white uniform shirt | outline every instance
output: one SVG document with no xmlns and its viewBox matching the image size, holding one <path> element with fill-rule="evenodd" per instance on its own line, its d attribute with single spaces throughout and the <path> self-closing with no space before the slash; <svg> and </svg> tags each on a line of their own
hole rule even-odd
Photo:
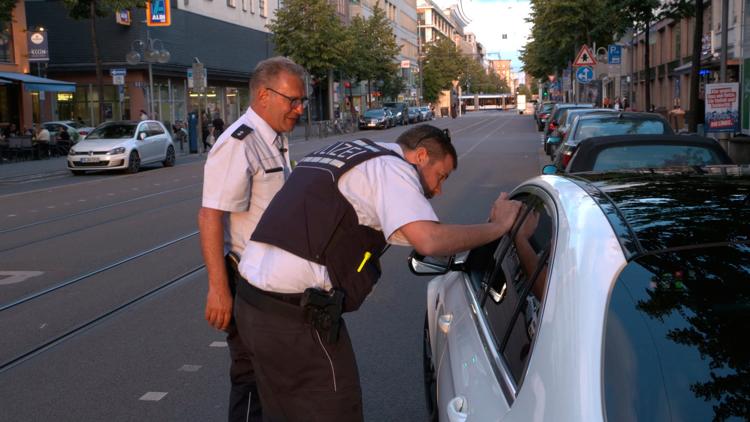
<svg viewBox="0 0 750 422">
<path fill-rule="evenodd" d="M 277 133 L 249 107 L 245 113 L 222 133 L 210 151 L 204 169 L 204 178 L 202 206 L 227 212 L 224 216 L 224 253 L 231 251 L 241 255 L 264 210 L 281 187 L 291 171 L 288 153 L 282 154 L 278 147 L 288 148 L 286 137 L 281 137 L 277 140 Z M 235 130 L 243 124 L 253 129 L 252 133 L 241 140 L 231 137 Z"/>
<path fill-rule="evenodd" d="M 357 215 L 359 223 L 383 232 L 388 243 L 405 246 L 410 245 L 399 230 L 403 226 L 414 221 L 439 221 L 425 196 L 417 172 L 412 165 L 399 158 L 391 156 L 381 156 L 366 161 L 349 170 L 339 179 L 338 186 L 341 193 L 352 205 Z M 304 259 L 282 249 L 265 243 L 250 241 L 242 257 L 239 268 L 245 279 L 260 289 L 281 293 L 300 293 L 310 286 L 328 290 L 332 287 L 326 267 Z M 403 156 L 403 152 L 398 144 L 386 143 L 378 144 L 392 150 Z"/>
</svg>

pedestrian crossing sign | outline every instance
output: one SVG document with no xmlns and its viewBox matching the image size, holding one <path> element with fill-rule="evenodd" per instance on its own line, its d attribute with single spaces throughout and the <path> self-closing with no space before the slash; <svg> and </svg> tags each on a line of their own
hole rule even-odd
<svg viewBox="0 0 750 422">
<path fill-rule="evenodd" d="M 573 64 L 573 66 L 592 66 L 597 64 L 595 57 L 590 48 L 585 44 L 584 44 L 579 51 Z"/>
</svg>

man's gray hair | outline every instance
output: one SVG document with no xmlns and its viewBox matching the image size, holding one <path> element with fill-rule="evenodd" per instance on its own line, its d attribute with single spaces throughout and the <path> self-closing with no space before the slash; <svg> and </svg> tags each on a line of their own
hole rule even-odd
<svg viewBox="0 0 750 422">
<path fill-rule="evenodd" d="M 258 89 L 269 85 L 283 72 L 293 75 L 304 81 L 307 73 L 304 68 L 285 56 L 275 56 L 259 62 L 254 70 L 250 80 L 250 99 L 253 99 Z"/>
</svg>

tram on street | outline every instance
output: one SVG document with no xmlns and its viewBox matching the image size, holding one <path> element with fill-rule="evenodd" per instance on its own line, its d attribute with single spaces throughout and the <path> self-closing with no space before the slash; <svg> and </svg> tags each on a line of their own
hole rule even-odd
<svg viewBox="0 0 750 422">
<path fill-rule="evenodd" d="M 509 93 L 505 93 L 503 94 L 476 94 L 462 95 L 459 97 L 461 102 L 465 105 L 467 111 L 484 110 L 503 110 L 515 108 L 515 96 Z"/>
</svg>

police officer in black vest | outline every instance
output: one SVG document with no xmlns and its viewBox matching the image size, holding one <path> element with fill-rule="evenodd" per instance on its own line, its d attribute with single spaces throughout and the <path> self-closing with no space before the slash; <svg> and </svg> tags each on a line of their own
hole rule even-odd
<svg viewBox="0 0 750 422">
<path fill-rule="evenodd" d="M 342 313 L 358 309 L 381 274 L 379 259 L 386 244 L 410 245 L 423 255 L 448 255 L 474 248 L 498 238 L 510 229 L 521 205 L 516 201 L 510 201 L 503 192 L 493 205 L 489 222 L 475 225 L 440 224 L 428 200 L 441 192 L 442 184 L 457 166 L 457 155 L 447 132 L 430 125 L 420 125 L 403 132 L 395 144 L 374 142 L 364 139 L 336 143 L 303 158 L 264 213 L 242 256 L 239 270 L 247 281 L 238 283 L 235 316 L 240 337 L 250 351 L 257 377 L 265 421 L 358 421 L 363 419 L 361 392 L 356 361 Z"/>
</svg>

